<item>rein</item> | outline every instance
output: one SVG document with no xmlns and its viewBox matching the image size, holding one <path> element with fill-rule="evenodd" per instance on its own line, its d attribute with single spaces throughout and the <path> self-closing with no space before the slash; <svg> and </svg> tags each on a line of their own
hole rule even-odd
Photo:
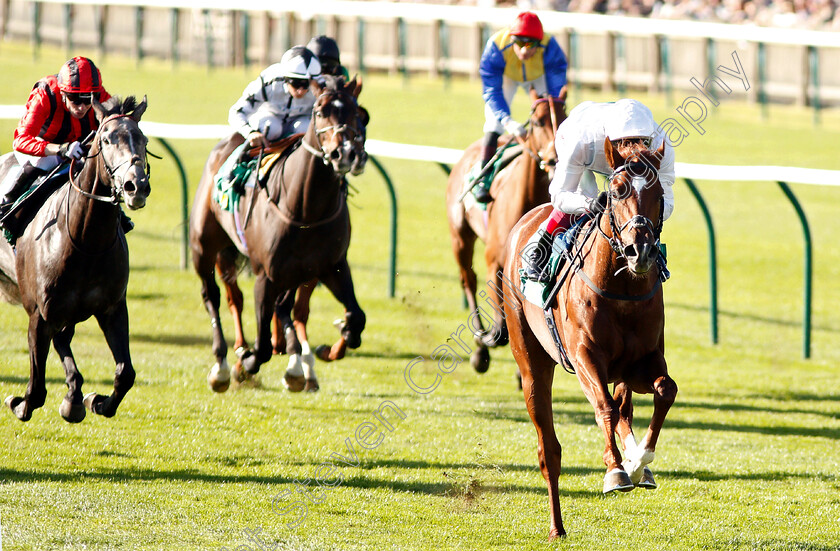
<svg viewBox="0 0 840 551">
<path fill-rule="evenodd" d="M 531 115 L 533 115 L 538 105 L 542 103 L 548 103 L 552 127 L 552 135 L 556 130 L 558 126 L 555 104 L 555 100 L 565 105 L 565 101 L 560 100 L 556 98 L 545 97 L 541 97 L 532 104 L 531 111 Z M 548 173 L 549 171 L 549 165 L 542 157 L 539 151 L 535 152 L 528 144 L 528 140 L 518 138 L 517 140 L 522 146 L 524 151 L 527 152 L 538 165 L 540 169 Z M 529 117 L 528 126 L 531 122 L 530 117 Z"/>
</svg>

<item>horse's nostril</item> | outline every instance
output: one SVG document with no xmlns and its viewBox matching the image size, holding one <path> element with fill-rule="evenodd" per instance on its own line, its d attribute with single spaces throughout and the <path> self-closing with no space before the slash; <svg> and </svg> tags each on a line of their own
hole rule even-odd
<svg viewBox="0 0 840 551">
<path fill-rule="evenodd" d="M 136 186 L 134 182 L 132 181 L 126 181 L 123 187 L 124 192 L 130 193 L 134 193 L 136 190 Z"/>
<path fill-rule="evenodd" d="M 637 256 L 637 251 L 634 245 L 630 244 L 632 245 L 626 245 L 623 252 L 624 256 L 629 258 L 633 258 Z"/>
<path fill-rule="evenodd" d="M 341 158 L 341 154 L 340 150 L 336 149 L 330 154 L 331 159 L 334 160 L 338 160 Z"/>
</svg>

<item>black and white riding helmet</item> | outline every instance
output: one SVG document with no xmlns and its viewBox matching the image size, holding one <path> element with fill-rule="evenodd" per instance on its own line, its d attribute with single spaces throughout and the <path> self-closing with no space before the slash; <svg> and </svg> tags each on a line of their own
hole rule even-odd
<svg viewBox="0 0 840 551">
<path fill-rule="evenodd" d="M 320 76 L 321 72 L 321 66 L 316 55 L 302 45 L 298 45 L 293 47 L 283 54 L 280 63 L 280 73 L 282 77 L 293 79 L 311 79 Z"/>
</svg>

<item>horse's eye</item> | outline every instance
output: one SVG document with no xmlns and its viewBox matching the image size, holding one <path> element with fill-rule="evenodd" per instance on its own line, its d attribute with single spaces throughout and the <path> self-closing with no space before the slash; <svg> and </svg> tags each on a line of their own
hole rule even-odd
<svg viewBox="0 0 840 551">
<path fill-rule="evenodd" d="M 110 139 L 106 136 L 103 136 L 101 142 L 102 140 L 103 145 L 110 145 L 111 143 Z"/>
</svg>

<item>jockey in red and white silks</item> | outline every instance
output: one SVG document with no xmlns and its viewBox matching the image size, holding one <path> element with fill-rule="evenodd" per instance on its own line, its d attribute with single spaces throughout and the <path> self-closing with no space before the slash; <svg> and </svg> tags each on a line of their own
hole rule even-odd
<svg viewBox="0 0 840 551">
<path fill-rule="evenodd" d="M 557 232 L 569 230 L 576 217 L 578 223 L 586 221 L 596 209 L 600 191 L 595 177 L 596 173 L 608 178 L 612 173 L 604 149 L 606 138 L 615 144 L 621 140 L 639 140 L 649 151 L 655 151 L 665 142 L 665 136 L 660 132 L 651 112 L 643 103 L 632 99 L 622 99 L 611 103 L 583 102 L 574 108 L 558 128 L 555 138 L 555 147 L 558 157 L 554 176 L 549 188 L 553 211 L 547 220 L 542 223 L 538 232 L 540 241 L 532 251 L 532 257 L 526 265 L 526 277 L 539 281 L 544 280 L 543 268 L 548 256 L 541 253 L 549 248 Z M 675 154 L 672 146 L 666 142 L 658 171 L 658 178 L 663 190 L 663 221 L 671 216 L 674 208 L 673 184 L 675 180 Z"/>
</svg>

